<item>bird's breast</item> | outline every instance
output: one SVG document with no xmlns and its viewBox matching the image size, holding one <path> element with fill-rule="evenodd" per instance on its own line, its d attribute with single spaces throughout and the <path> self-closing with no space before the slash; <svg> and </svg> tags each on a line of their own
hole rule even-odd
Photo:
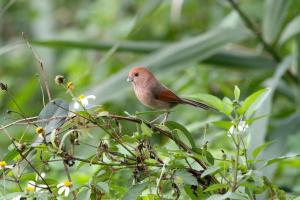
<svg viewBox="0 0 300 200">
<path fill-rule="evenodd" d="M 139 101 L 146 106 L 155 109 L 168 109 L 175 105 L 172 105 L 168 102 L 163 101 L 156 99 L 156 98 L 153 91 L 150 89 L 143 88 L 137 87 L 135 85 L 134 90 L 136 95 Z"/>
</svg>

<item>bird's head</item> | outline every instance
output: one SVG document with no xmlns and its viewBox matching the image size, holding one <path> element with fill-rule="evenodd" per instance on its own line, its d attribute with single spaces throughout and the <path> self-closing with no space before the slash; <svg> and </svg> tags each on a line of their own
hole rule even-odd
<svg viewBox="0 0 300 200">
<path fill-rule="evenodd" d="M 127 79 L 127 82 L 130 82 L 134 84 L 135 85 L 142 85 L 148 80 L 153 77 L 153 75 L 147 68 L 143 67 L 134 67 L 129 71 Z"/>
</svg>

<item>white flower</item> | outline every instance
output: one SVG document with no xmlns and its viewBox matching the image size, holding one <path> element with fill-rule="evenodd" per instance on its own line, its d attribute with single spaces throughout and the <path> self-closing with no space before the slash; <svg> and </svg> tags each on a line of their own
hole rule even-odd
<svg viewBox="0 0 300 200">
<path fill-rule="evenodd" d="M 0 170 L 4 169 L 2 170 L 7 169 L 12 169 L 13 167 L 13 165 L 7 165 L 6 161 L 0 161 Z"/>
<path fill-rule="evenodd" d="M 85 108 L 83 109 L 89 109 L 93 107 L 93 105 L 91 104 L 89 104 L 89 99 L 95 100 L 96 98 L 96 96 L 94 95 L 89 95 L 87 96 L 81 95 L 77 98 L 73 100 L 75 100 L 74 107 L 74 109 L 78 110 L 79 109 L 83 107 Z"/>
<path fill-rule="evenodd" d="M 66 180 L 65 182 L 64 180 L 64 182 L 57 185 L 57 188 L 60 188 L 58 189 L 58 193 L 60 196 L 63 192 L 65 197 L 66 197 L 68 196 L 70 191 L 70 187 L 72 186 L 72 182 Z"/>
<path fill-rule="evenodd" d="M 236 129 L 239 133 L 243 133 L 247 131 L 245 130 L 247 130 L 249 126 L 248 125 L 245 121 L 238 121 L 240 122 L 236 125 L 232 125 L 229 129 L 228 133 L 230 134 L 234 134 L 235 132 Z"/>
<path fill-rule="evenodd" d="M 42 180 L 41 177 L 43 178 L 47 175 L 43 172 L 39 175 L 41 176 L 36 175 L 36 179 L 35 179 L 36 181 L 33 181 L 32 180 L 28 182 L 26 189 L 29 192 L 33 192 L 37 191 L 37 192 L 48 188 L 48 186 L 44 184 L 35 184 L 37 183 L 35 182 L 39 180 Z"/>
<path fill-rule="evenodd" d="M 34 181 L 29 181 L 27 185 L 26 190 L 30 192 L 33 192 L 38 191 L 36 192 L 43 190 L 43 189 L 47 189 L 48 187 L 47 185 L 43 184 L 36 184 L 36 182 Z"/>
</svg>

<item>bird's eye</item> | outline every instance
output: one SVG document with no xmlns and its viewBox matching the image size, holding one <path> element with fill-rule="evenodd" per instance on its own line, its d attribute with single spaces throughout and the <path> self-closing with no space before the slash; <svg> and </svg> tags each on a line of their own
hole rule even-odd
<svg viewBox="0 0 300 200">
<path fill-rule="evenodd" d="M 134 76 L 138 77 L 139 75 L 139 73 L 135 73 Z"/>
</svg>

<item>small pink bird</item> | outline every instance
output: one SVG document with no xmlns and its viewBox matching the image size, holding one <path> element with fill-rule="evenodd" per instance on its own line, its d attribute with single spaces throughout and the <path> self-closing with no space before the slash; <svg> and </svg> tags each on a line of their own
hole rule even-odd
<svg viewBox="0 0 300 200">
<path fill-rule="evenodd" d="M 148 107 L 156 109 L 169 109 L 179 104 L 185 104 L 204 109 L 208 110 L 209 109 L 215 110 L 215 109 L 203 103 L 189 99 L 179 97 L 173 92 L 165 86 L 158 81 L 155 77 L 147 68 L 143 67 L 135 67 L 131 69 L 128 75 L 127 81 L 132 83 L 134 91 L 137 97 L 141 103 Z"/>
</svg>

